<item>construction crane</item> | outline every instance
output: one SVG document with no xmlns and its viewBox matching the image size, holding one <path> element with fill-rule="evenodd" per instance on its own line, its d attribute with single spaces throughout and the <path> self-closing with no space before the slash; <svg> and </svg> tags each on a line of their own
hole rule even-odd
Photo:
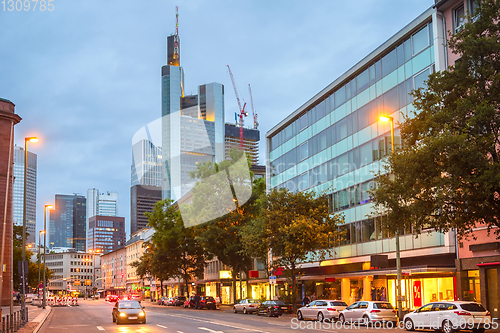
<svg viewBox="0 0 500 333">
<path fill-rule="evenodd" d="M 254 107 L 253 102 L 252 92 L 251 88 L 250 83 L 248 83 L 250 98 L 252 112 L 253 120 L 254 129 L 257 129 L 259 124 L 258 121 L 258 113 L 254 111 Z"/>
<path fill-rule="evenodd" d="M 236 118 L 239 119 L 240 135 L 240 150 L 243 150 L 243 135 L 244 117 L 248 116 L 248 112 L 245 111 L 245 108 L 246 104 L 245 102 L 242 108 L 234 78 L 230 68 L 228 64 L 227 65 L 232 83 L 235 93 L 239 109 L 239 114 L 236 114 Z"/>
</svg>

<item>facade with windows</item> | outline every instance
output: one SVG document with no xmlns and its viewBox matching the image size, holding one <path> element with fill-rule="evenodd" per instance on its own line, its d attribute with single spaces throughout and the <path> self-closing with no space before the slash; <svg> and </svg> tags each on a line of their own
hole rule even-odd
<svg viewBox="0 0 500 333">
<path fill-rule="evenodd" d="M 94 249 L 93 245 L 88 242 L 93 236 L 89 235 L 90 229 L 89 222 L 91 217 L 98 215 L 103 216 L 118 216 L 118 193 L 109 191 L 105 193 L 100 193 L 99 189 L 93 188 L 87 190 L 87 207 L 86 205 L 87 213 L 86 224 L 87 236 L 86 249 Z"/>
<path fill-rule="evenodd" d="M 112 294 L 113 295 L 124 295 L 126 290 L 127 270 L 126 248 L 123 248 L 101 255 L 101 278 L 103 281 L 103 288 L 104 295 Z"/>
<path fill-rule="evenodd" d="M 37 155 L 28 151 L 27 155 L 28 159 L 27 167 L 26 202 L 26 220 L 27 244 L 35 245 L 37 236 L 36 229 L 36 206 L 37 172 Z M 13 167 L 14 175 L 13 193 L 14 195 L 13 206 L 13 210 L 14 224 L 22 226 L 23 224 L 24 192 L 24 167 L 25 153 L 24 148 L 14 145 L 14 163 Z"/>
<path fill-rule="evenodd" d="M 396 305 L 395 288 L 396 269 L 394 234 L 381 228 L 382 216 L 374 216 L 374 205 L 370 201 L 368 191 L 375 186 L 375 174 L 383 170 L 384 157 L 391 152 L 390 123 L 379 122 L 379 117 L 385 115 L 393 117 L 395 125 L 394 146 L 400 145 L 398 122 L 414 112 L 410 90 L 424 87 L 428 75 L 434 71 L 445 69 L 446 52 L 443 42 L 445 34 L 444 21 L 433 8 L 429 8 L 400 31 L 279 123 L 266 134 L 267 176 L 268 189 L 286 188 L 292 191 L 326 191 L 333 211 L 344 214 L 345 223 L 339 228 L 345 232 L 344 238 L 335 250 L 335 255 L 320 262 L 311 262 L 303 265 L 304 275 L 300 279 L 302 292 L 332 299 L 339 298 L 349 303 L 362 299 L 387 299 Z M 413 308 L 425 301 L 454 299 L 455 291 L 453 280 L 454 271 L 455 243 L 453 234 L 432 232 L 417 235 L 411 230 L 400 230 L 401 262 L 406 277 L 401 287 L 406 298 L 403 307 Z M 411 291 L 415 288 L 422 291 L 419 297 Z M 284 289 L 279 283 L 276 292 Z"/>
<path fill-rule="evenodd" d="M 49 248 L 58 247 L 63 247 L 74 248 L 78 251 L 85 251 L 86 245 L 86 198 L 77 194 L 71 195 L 63 195 L 55 194 L 55 208 L 50 210 L 50 217 L 48 234 L 49 242 Z"/>
<path fill-rule="evenodd" d="M 260 131 L 256 129 L 247 128 L 243 128 L 243 148 L 246 154 L 250 156 L 250 160 L 252 165 L 259 165 L 259 153 Z M 229 154 L 231 149 L 235 148 L 240 149 L 240 127 L 234 125 L 226 123 L 225 126 L 225 158 L 229 160 Z"/>
<path fill-rule="evenodd" d="M 482 303 L 491 313 L 492 318 L 500 318 L 500 303 L 499 299 L 500 291 L 500 243 L 496 237 L 495 232 L 495 228 L 489 232 L 486 226 L 478 224 L 474 230 L 474 238 L 462 239 L 458 240 L 456 265 L 457 275 L 457 299 L 468 301 L 476 301 Z M 466 22 L 465 14 L 475 15 L 478 7 L 479 1 L 475 0 L 442 0 L 436 2 L 436 9 L 438 13 L 443 19 L 452 34 L 461 30 Z M 461 59 L 459 54 L 454 54 L 448 49 L 448 65 L 452 66 Z"/>
<path fill-rule="evenodd" d="M 95 215 L 89 219 L 88 240 L 87 238 L 88 250 L 99 250 L 103 253 L 112 252 L 125 246 L 125 217 Z"/>
<path fill-rule="evenodd" d="M 161 187 L 163 175 L 162 166 L 162 151 L 161 147 L 156 146 L 149 140 L 145 139 L 141 139 L 132 146 L 131 184 L 131 186 L 138 185 L 156 186 Z"/>
</svg>

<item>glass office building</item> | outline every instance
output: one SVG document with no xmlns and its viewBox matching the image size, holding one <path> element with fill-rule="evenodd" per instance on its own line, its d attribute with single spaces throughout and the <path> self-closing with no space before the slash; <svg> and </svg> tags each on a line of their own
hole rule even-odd
<svg viewBox="0 0 500 333">
<path fill-rule="evenodd" d="M 308 263 L 305 269 L 306 275 L 301 278 L 303 291 L 309 293 L 315 292 L 319 296 L 341 298 L 348 303 L 362 298 L 366 300 L 380 298 L 383 290 L 384 297 L 395 304 L 395 242 L 393 235 L 380 227 L 383 216 L 373 217 L 374 207 L 367 192 L 375 185 L 374 175 L 383 169 L 384 157 L 391 152 L 391 124 L 378 121 L 381 115 L 393 116 L 395 124 L 395 146 L 401 145 L 398 122 L 403 120 L 403 116 L 411 116 L 413 111 L 411 91 L 424 86 L 430 73 L 446 68 L 445 60 L 445 49 L 442 42 L 445 32 L 441 18 L 437 17 L 434 9 L 430 8 L 282 121 L 266 134 L 268 189 L 286 188 L 292 191 L 326 191 L 333 211 L 344 214 L 345 224 L 339 227 L 346 232 L 342 243 L 336 248 L 335 255 L 321 262 Z M 427 286 L 429 292 L 424 294 L 424 303 L 433 299 L 448 299 L 453 288 L 454 237 L 450 234 L 431 232 L 416 236 L 408 229 L 400 238 L 403 269 L 410 272 L 412 279 L 403 285 L 403 294 L 408 293 L 406 307 L 413 307 L 417 302 L 409 295 L 413 284 L 420 280 L 420 286 Z M 384 267 L 372 265 L 379 257 L 386 258 Z"/>
</svg>

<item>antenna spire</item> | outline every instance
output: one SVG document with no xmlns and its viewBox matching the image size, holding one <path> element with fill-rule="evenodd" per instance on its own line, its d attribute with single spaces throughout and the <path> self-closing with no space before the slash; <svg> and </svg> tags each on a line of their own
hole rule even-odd
<svg viewBox="0 0 500 333">
<path fill-rule="evenodd" d="M 176 6 L 176 27 L 174 39 L 174 46 L 173 59 L 179 59 L 179 42 L 178 25 L 179 27 L 178 18 L 179 17 L 178 10 L 178 6 Z"/>
</svg>

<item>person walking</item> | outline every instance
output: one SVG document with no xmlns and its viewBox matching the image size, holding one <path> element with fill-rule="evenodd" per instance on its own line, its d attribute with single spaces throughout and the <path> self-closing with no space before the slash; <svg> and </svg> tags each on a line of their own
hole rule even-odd
<svg viewBox="0 0 500 333">
<path fill-rule="evenodd" d="M 302 301 L 303 306 L 305 306 L 309 304 L 310 302 L 310 300 L 308 296 L 306 295 L 305 295 Z"/>
<path fill-rule="evenodd" d="M 199 307 L 200 297 L 197 293 L 194 298 L 195 304 L 195 309 L 198 309 Z"/>
</svg>

